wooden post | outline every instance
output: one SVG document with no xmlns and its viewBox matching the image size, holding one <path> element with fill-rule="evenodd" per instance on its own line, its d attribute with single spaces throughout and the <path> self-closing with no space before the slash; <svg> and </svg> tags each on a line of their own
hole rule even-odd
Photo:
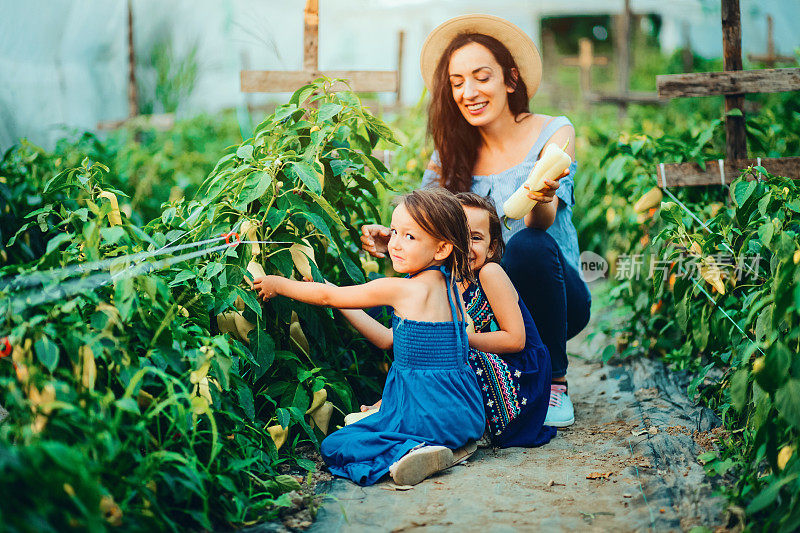
<svg viewBox="0 0 800 533">
<path fill-rule="evenodd" d="M 741 30 L 739 0 L 721 0 L 724 71 L 741 71 L 743 67 L 741 51 Z M 725 103 L 726 155 L 728 159 L 743 159 L 747 157 L 747 151 L 744 106 L 744 93 L 725 95 Z M 732 110 L 739 110 L 740 114 L 734 117 L 729 114 Z"/>
<path fill-rule="evenodd" d="M 683 43 L 682 55 L 683 69 L 685 73 L 693 72 L 694 68 L 694 56 L 691 44 L 690 27 L 688 21 L 684 21 L 682 25 Z"/>
<path fill-rule="evenodd" d="M 135 56 L 133 32 L 132 0 L 127 0 L 127 25 L 128 57 L 129 65 L 128 88 L 129 117 L 132 118 L 139 115 L 138 99 L 136 79 L 135 68 Z"/>
<path fill-rule="evenodd" d="M 319 11 L 318 0 L 307 0 L 304 12 L 304 54 L 303 69 L 310 71 L 316 71 L 318 68 L 318 40 L 319 18 Z"/>
<path fill-rule="evenodd" d="M 397 65 L 397 76 L 398 78 L 395 105 L 398 107 L 402 105 L 402 77 L 403 67 L 404 49 L 405 31 L 401 29 L 398 34 L 398 42 Z"/>
<path fill-rule="evenodd" d="M 795 58 L 790 56 L 782 56 L 777 54 L 774 41 L 774 36 L 773 19 L 771 15 L 767 15 L 767 55 L 756 55 L 748 54 L 748 59 L 751 61 L 763 62 L 768 68 L 773 68 L 777 62 L 790 63 L 795 63 Z"/>
<path fill-rule="evenodd" d="M 631 17 L 630 0 L 625 0 L 623 13 L 616 16 L 617 28 L 615 34 L 615 44 L 617 60 L 618 77 L 617 82 L 618 93 L 623 94 L 629 90 L 630 68 L 630 25 Z"/>
</svg>

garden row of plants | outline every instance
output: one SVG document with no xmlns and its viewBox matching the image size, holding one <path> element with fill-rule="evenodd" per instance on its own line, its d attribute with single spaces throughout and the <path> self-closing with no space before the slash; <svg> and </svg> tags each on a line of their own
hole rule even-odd
<svg viewBox="0 0 800 533">
<path fill-rule="evenodd" d="M 247 285 L 257 270 L 289 276 L 305 263 L 315 278 L 346 284 L 365 280 L 356 245 L 360 224 L 375 220 L 387 169 L 370 154 L 380 140 L 394 141 L 390 128 L 366 111 L 352 92 L 330 93 L 328 80 L 302 88 L 256 127 L 252 137 L 225 149 L 217 143 L 233 136 L 212 119 L 196 119 L 176 132 L 133 131 L 104 142 L 88 134 L 49 153 L 26 143 L 6 151 L 0 166 L 3 265 L 0 269 L 0 335 L 9 341 L 0 360 L 0 403 L 9 413 L 0 424 L 0 522 L 7 531 L 103 530 L 110 525 L 134 529 L 215 529 L 241 526 L 275 518 L 316 465 L 309 455 L 328 429 L 328 416 L 316 417 L 323 407 L 347 413 L 378 388 L 384 354 L 371 347 L 332 312 L 279 298 L 262 306 Z M 64 266 L 105 261 L 105 269 L 65 271 Z M 255 243 L 230 246 L 234 232 Z M 200 180 L 196 172 L 214 158 Z M 335 413 L 330 427 L 342 420 Z"/>
<path fill-rule="evenodd" d="M 797 448 L 800 441 L 800 189 L 792 179 L 772 175 L 762 167 L 746 168 L 729 187 L 716 186 L 670 189 L 683 206 L 655 191 L 657 163 L 710 160 L 724 157 L 724 120 L 696 116 L 690 124 L 670 125 L 667 113 L 640 122 L 635 134 L 624 134 L 605 143 L 605 154 L 597 160 L 597 180 L 583 187 L 593 189 L 594 205 L 587 205 L 579 220 L 583 243 L 605 255 L 611 266 L 610 300 L 617 306 L 616 316 L 625 319 L 603 321 L 603 331 L 617 342 L 607 347 L 602 357 L 660 356 L 676 370 L 688 369 L 692 376 L 688 394 L 714 409 L 724 422 L 724 431 L 718 434 L 717 449 L 699 456 L 709 476 L 722 481 L 721 488 L 736 515 L 752 530 L 794 531 L 800 528 L 800 462 Z M 760 107 L 747 118 L 748 141 L 752 156 L 777 157 L 800 154 L 800 103 L 794 97 L 773 95 L 755 100 Z M 593 246 L 598 235 L 609 235 L 607 249 Z M 646 194 L 649 201 L 635 210 L 634 201 Z"/>
</svg>

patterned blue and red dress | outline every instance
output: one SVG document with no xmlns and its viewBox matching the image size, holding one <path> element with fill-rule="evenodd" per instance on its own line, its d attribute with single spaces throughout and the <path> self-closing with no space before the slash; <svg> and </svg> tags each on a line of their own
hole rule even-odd
<svg viewBox="0 0 800 533">
<path fill-rule="evenodd" d="M 547 413 L 550 393 L 551 367 L 549 352 L 540 337 L 538 331 L 528 310 L 520 299 L 518 303 L 522 313 L 526 336 L 525 348 L 518 353 L 498 355 L 479 351 L 473 348 L 469 349 L 469 365 L 476 373 L 483 397 L 488 432 L 494 445 L 500 447 L 531 447 L 540 446 L 550 441 L 556 434 L 556 428 L 543 425 Z M 469 284 L 463 294 L 466 308 L 474 323 L 476 332 L 490 332 L 499 330 L 493 311 L 479 282 Z"/>
</svg>

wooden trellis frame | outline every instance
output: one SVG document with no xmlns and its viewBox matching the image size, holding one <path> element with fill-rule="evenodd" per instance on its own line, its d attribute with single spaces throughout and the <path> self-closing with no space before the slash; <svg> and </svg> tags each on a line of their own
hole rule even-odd
<svg viewBox="0 0 800 533">
<path fill-rule="evenodd" d="M 617 104 L 622 114 L 629 104 L 652 105 L 660 105 L 664 103 L 655 92 L 629 90 L 630 56 L 630 21 L 632 17 L 630 6 L 630 0 L 625 0 L 624 9 L 622 13 L 616 16 L 615 41 L 615 55 L 619 71 L 617 92 L 611 93 L 602 93 L 593 91 L 591 87 L 591 70 L 593 66 L 608 66 L 608 58 L 604 56 L 595 56 L 591 39 L 583 38 L 579 40 L 579 56 L 562 58 L 562 64 L 566 66 L 576 66 L 580 68 L 580 87 L 584 103 L 599 104 Z"/>
<path fill-rule="evenodd" d="M 785 56 L 777 54 L 774 41 L 774 34 L 773 19 L 771 15 L 767 15 L 767 53 L 763 55 L 756 55 L 750 54 L 747 56 L 750 61 L 759 62 L 766 64 L 768 68 L 773 68 L 776 63 L 796 63 L 795 57 L 791 56 Z"/>
<path fill-rule="evenodd" d="M 140 112 L 138 104 L 138 94 L 135 64 L 134 29 L 132 0 L 127 0 L 126 5 L 127 22 L 126 20 L 127 34 L 128 70 L 128 118 L 119 120 L 101 121 L 96 126 L 98 130 L 115 130 L 135 120 L 159 130 L 164 131 L 171 129 L 174 125 L 175 119 L 174 113 L 164 113 L 156 115 L 150 115 L 140 118 Z"/>
<path fill-rule="evenodd" d="M 658 95 L 662 98 L 692 97 L 718 95 L 725 95 L 726 159 L 706 162 L 705 169 L 696 163 L 659 164 L 657 171 L 659 187 L 693 186 L 730 183 L 741 168 L 759 164 L 773 174 L 800 179 L 800 157 L 766 158 L 747 158 L 744 106 L 744 94 L 796 91 L 800 91 L 800 68 L 770 69 L 742 71 L 741 30 L 739 0 L 721 0 L 724 65 L 724 72 L 697 73 L 657 76 Z"/>
<path fill-rule="evenodd" d="M 292 92 L 322 76 L 346 79 L 354 92 L 399 92 L 399 76 L 397 70 L 385 71 L 358 71 L 354 70 L 320 71 L 318 65 L 319 0 L 307 0 L 304 12 L 304 31 L 303 46 L 304 52 L 303 69 L 294 71 L 271 71 L 243 70 L 240 74 L 241 91 L 251 93 L 265 93 Z"/>
</svg>

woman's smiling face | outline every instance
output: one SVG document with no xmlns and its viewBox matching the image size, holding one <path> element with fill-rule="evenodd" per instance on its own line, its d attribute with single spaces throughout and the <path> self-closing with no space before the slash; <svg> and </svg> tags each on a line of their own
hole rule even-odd
<svg viewBox="0 0 800 533">
<path fill-rule="evenodd" d="M 452 53 L 449 64 L 449 79 L 454 100 L 467 122 L 476 127 L 488 125 L 504 113 L 510 113 L 507 94 L 514 91 L 505 83 L 501 67 L 491 52 L 482 45 L 474 42 L 466 45 Z"/>
</svg>

